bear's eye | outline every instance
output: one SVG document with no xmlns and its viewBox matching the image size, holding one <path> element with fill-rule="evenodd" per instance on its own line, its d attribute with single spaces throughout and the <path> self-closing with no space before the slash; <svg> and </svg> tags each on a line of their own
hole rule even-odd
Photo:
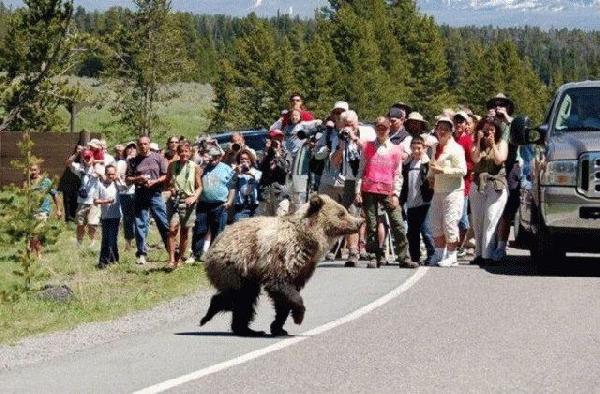
<svg viewBox="0 0 600 394">
<path fill-rule="evenodd" d="M 345 212 L 341 211 L 339 211 L 337 216 L 341 219 L 342 218 L 345 216 Z"/>
</svg>

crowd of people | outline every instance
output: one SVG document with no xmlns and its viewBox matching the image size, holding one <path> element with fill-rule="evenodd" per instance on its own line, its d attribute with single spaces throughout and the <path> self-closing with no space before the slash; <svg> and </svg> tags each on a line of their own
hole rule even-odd
<svg viewBox="0 0 600 394">
<path fill-rule="evenodd" d="M 148 231 L 152 217 L 169 256 L 167 269 L 176 269 L 186 262 L 199 261 L 210 243 L 228 224 L 258 215 L 282 216 L 295 213 L 311 191 L 326 194 L 342 204 L 353 215 L 365 217 L 366 223 L 357 234 L 349 235 L 327 255 L 328 259 L 343 258 L 346 267 L 355 267 L 363 260 L 370 269 L 389 263 L 390 253 L 386 253 L 386 239 L 392 237 L 392 255 L 400 267 L 415 268 L 420 265 L 455 266 L 470 246 L 474 246 L 472 264 L 487 264 L 501 261 L 505 257 L 510 224 L 519 203 L 519 151 L 509 140 L 509 129 L 515 104 L 501 93 L 486 102 L 488 112 L 479 116 L 465 106 L 456 110 L 444 109 L 431 125 L 409 105 L 401 102 L 395 103 L 371 125 L 360 123 L 358 114 L 344 101 L 336 102 L 327 118 L 319 120 L 305 107 L 300 94 L 290 95 L 289 106 L 270 127 L 263 150 L 248 147 L 241 133 L 233 133 L 229 144 L 223 148 L 212 138 L 201 138 L 192 142 L 180 137 L 170 137 L 163 149 L 144 136 L 133 142 L 115 146 L 113 157 L 109 152 L 105 141 L 93 139 L 85 146 L 79 146 L 65 164 L 80 181 L 74 197 L 65 196 L 65 201 L 76 199 L 76 240 L 81 246 L 86 236 L 95 243 L 97 226 L 101 225 L 100 269 L 120 260 L 117 242 L 119 230 L 122 225 L 127 249 L 135 247 L 138 264 L 146 264 Z M 298 191 L 290 180 L 300 155 L 308 155 L 308 186 Z M 45 206 L 46 216 L 49 212 L 49 201 Z"/>
</svg>

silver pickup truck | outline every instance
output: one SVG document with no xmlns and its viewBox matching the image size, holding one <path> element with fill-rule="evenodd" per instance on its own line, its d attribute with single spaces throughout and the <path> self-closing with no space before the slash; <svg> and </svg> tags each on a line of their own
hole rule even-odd
<svg viewBox="0 0 600 394">
<path fill-rule="evenodd" d="M 600 253 L 600 81 L 584 81 L 561 86 L 557 91 L 543 124 L 532 128 L 528 117 L 516 117 L 511 126 L 511 139 L 514 144 L 520 145 L 521 163 L 524 179 L 521 183 L 521 203 L 515 219 L 516 245 L 531 250 L 532 260 L 540 272 L 554 272 L 564 260 L 566 252 Z"/>
</svg>

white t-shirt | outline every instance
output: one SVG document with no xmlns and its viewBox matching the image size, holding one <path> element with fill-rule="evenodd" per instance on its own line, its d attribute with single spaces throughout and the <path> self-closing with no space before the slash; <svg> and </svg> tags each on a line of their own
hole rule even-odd
<svg viewBox="0 0 600 394">
<path fill-rule="evenodd" d="M 74 162 L 71 165 L 71 171 L 81 179 L 81 184 L 80 189 L 82 188 L 86 190 L 87 194 L 87 198 L 83 198 L 78 194 L 77 200 L 78 204 L 92 204 L 97 191 L 99 181 L 98 176 L 98 171 L 104 168 L 99 166 L 95 166 L 86 167 L 80 163 Z"/>
<path fill-rule="evenodd" d="M 101 219 L 115 219 L 121 217 L 121 210 L 119 198 L 117 185 L 113 182 L 107 186 L 103 182 L 99 182 L 96 195 L 95 197 L 102 200 L 106 199 L 113 200 L 113 204 L 104 204 L 100 205 L 101 209 Z"/>
</svg>

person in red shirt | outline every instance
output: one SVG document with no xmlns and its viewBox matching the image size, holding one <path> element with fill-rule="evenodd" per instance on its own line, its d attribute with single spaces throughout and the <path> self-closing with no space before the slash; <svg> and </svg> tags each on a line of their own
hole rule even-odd
<svg viewBox="0 0 600 394">
<path fill-rule="evenodd" d="M 289 105 L 288 112 L 283 115 L 282 124 L 282 129 L 290 123 L 290 116 L 292 111 L 296 110 L 300 111 L 300 121 L 310 121 L 314 120 L 314 115 L 309 111 L 307 111 L 304 105 L 303 99 L 301 95 L 297 93 L 293 93 L 289 99 Z"/>
<path fill-rule="evenodd" d="M 470 154 L 474 141 L 473 135 L 469 127 L 469 117 L 465 111 L 458 111 L 453 117 L 453 121 L 455 129 L 454 137 L 457 143 L 462 146 L 465 152 L 465 159 L 467 168 L 467 172 L 464 178 L 464 183 L 465 201 L 462 216 L 459 222 L 459 232 L 460 236 L 459 243 L 460 246 L 456 257 L 463 257 L 465 252 L 462 246 L 463 245 L 470 226 L 468 215 L 468 198 L 472 183 L 472 173 L 474 165 Z"/>
</svg>

